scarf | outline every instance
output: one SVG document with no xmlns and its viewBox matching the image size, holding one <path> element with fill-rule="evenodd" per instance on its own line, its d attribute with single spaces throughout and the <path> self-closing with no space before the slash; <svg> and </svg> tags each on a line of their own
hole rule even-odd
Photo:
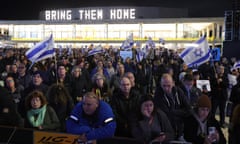
<svg viewBox="0 0 240 144">
<path fill-rule="evenodd" d="M 203 122 L 201 121 L 197 115 L 197 114 L 194 113 L 193 115 L 198 122 L 199 124 L 198 133 L 196 134 L 200 135 L 198 134 L 202 135 L 206 135 L 207 133 L 207 120 Z"/>
<path fill-rule="evenodd" d="M 42 108 L 36 109 L 32 109 L 27 112 L 27 117 L 29 121 L 33 127 L 37 127 L 43 124 L 44 117 L 45 117 L 46 110 L 46 106 L 45 104 Z M 36 117 L 37 114 L 37 119 Z"/>
</svg>

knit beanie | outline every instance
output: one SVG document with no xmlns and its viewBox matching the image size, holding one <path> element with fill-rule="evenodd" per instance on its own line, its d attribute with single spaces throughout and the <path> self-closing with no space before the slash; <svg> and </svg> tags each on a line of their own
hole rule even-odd
<svg viewBox="0 0 240 144">
<path fill-rule="evenodd" d="M 211 102 L 210 98 L 206 95 L 202 94 L 204 95 L 201 95 L 198 99 L 197 103 L 197 107 L 206 107 L 210 109 L 211 109 Z"/>
</svg>

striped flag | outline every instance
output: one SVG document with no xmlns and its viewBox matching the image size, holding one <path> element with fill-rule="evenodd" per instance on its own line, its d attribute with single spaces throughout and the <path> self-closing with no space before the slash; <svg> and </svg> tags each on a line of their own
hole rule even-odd
<svg viewBox="0 0 240 144">
<path fill-rule="evenodd" d="M 54 43 L 52 33 L 49 38 L 46 39 L 41 42 L 37 43 L 35 46 L 28 50 L 25 54 L 26 56 L 33 64 L 44 59 L 50 58 L 55 56 Z"/>
<path fill-rule="evenodd" d="M 122 44 L 120 48 L 123 50 L 127 51 L 128 50 L 132 50 L 134 43 L 133 38 L 133 34 L 132 32 Z"/>
<path fill-rule="evenodd" d="M 231 71 L 235 69 L 236 69 L 240 68 L 240 61 L 237 61 L 237 63 L 236 61 L 231 69 Z"/>
<path fill-rule="evenodd" d="M 98 45 L 98 46 L 94 48 L 88 52 L 88 56 L 94 55 L 98 53 L 103 53 L 104 51 L 101 45 Z"/>
<path fill-rule="evenodd" d="M 136 59 L 136 60 L 138 63 L 142 61 L 145 56 L 145 53 L 143 51 L 139 50 L 138 52 L 137 50 Z"/>
<path fill-rule="evenodd" d="M 193 67 L 198 66 L 208 61 L 210 61 L 209 60 L 211 56 L 211 51 L 209 47 L 208 43 L 205 36 L 203 37 L 202 37 L 194 43 L 193 42 L 193 46 L 188 47 L 184 50 L 182 51 L 180 55 L 179 55 L 188 66 L 189 67 Z"/>
</svg>

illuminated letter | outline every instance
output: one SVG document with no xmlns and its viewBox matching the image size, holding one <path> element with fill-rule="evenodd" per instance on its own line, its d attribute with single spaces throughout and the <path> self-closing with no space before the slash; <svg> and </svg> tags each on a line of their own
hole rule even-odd
<svg viewBox="0 0 240 144">
<path fill-rule="evenodd" d="M 51 18 L 52 20 L 56 20 L 57 19 L 56 16 L 56 12 L 57 11 L 53 10 L 51 12 Z"/>
<path fill-rule="evenodd" d="M 91 10 L 91 18 L 89 19 L 93 20 L 96 20 L 96 10 Z"/>
<path fill-rule="evenodd" d="M 97 18 L 98 20 L 102 20 L 103 18 L 103 10 L 102 9 L 98 9 L 97 12 Z"/>
<path fill-rule="evenodd" d="M 122 10 L 121 9 L 117 9 L 117 19 L 122 19 Z"/>
<path fill-rule="evenodd" d="M 130 19 L 135 19 L 135 9 L 130 9 Z"/>
<path fill-rule="evenodd" d="M 84 11 L 85 19 L 88 20 L 91 18 L 91 11 L 90 10 L 86 10 Z"/>
<path fill-rule="evenodd" d="M 116 10 L 115 9 L 111 9 L 110 12 L 110 19 L 116 19 Z"/>
<path fill-rule="evenodd" d="M 67 10 L 67 15 L 66 13 L 67 17 L 67 20 L 71 20 L 72 19 L 71 10 Z"/>
<path fill-rule="evenodd" d="M 51 14 L 49 10 L 45 11 L 45 20 L 51 20 Z"/>
<path fill-rule="evenodd" d="M 79 17 L 80 15 L 79 19 L 82 20 L 83 18 L 83 10 L 79 10 Z"/>
<path fill-rule="evenodd" d="M 123 19 L 129 19 L 129 9 L 123 9 Z"/>
</svg>

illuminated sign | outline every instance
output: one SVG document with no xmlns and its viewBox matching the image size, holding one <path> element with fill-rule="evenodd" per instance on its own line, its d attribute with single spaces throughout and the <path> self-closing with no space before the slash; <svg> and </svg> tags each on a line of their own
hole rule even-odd
<svg viewBox="0 0 240 144">
<path fill-rule="evenodd" d="M 92 9 L 88 10 L 79 10 L 79 19 L 82 20 L 102 20 L 103 18 L 103 10 L 101 9 Z"/>
<path fill-rule="evenodd" d="M 110 9 L 96 8 L 97 9 L 92 8 L 86 9 L 86 8 L 84 9 L 77 9 L 59 10 L 48 10 L 44 11 L 44 19 L 48 21 L 60 21 L 79 20 L 101 20 L 105 19 L 116 20 L 128 20 L 135 19 L 136 17 L 136 9 L 132 8 L 108 8 Z"/>
<path fill-rule="evenodd" d="M 117 19 L 121 20 L 122 19 L 135 19 L 135 9 L 110 9 L 110 19 Z"/>
<path fill-rule="evenodd" d="M 71 16 L 72 11 L 70 10 L 46 10 L 45 13 L 45 20 L 71 20 L 72 18 L 72 14 Z"/>
</svg>

